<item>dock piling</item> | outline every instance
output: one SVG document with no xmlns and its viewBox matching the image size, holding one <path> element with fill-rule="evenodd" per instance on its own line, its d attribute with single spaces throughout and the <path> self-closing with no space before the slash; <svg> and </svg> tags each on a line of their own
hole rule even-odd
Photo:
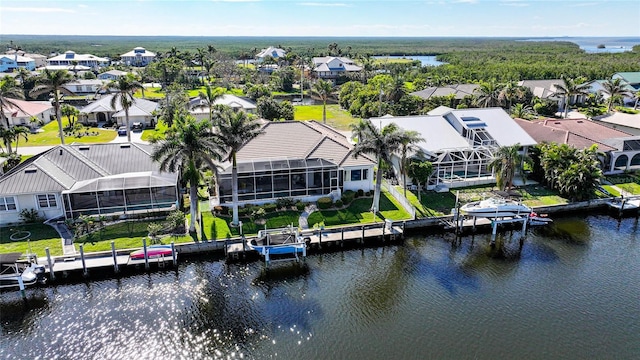
<svg viewBox="0 0 640 360">
<path fill-rule="evenodd" d="M 148 251 L 146 242 L 146 238 L 144 238 L 142 239 L 143 243 L 143 248 L 145 263 L 145 270 L 149 270 L 149 266 Z"/>
<path fill-rule="evenodd" d="M 177 254 L 175 250 L 175 242 L 173 241 L 171 242 L 172 258 L 174 268 L 176 265 L 177 267 Z"/>
<path fill-rule="evenodd" d="M 83 276 L 86 277 L 88 276 L 87 268 L 85 260 L 83 244 L 80 244 L 79 247 L 81 259 L 83 271 Z"/>
<path fill-rule="evenodd" d="M 50 279 L 53 281 L 55 280 L 55 276 L 53 266 L 54 264 L 51 257 L 49 247 L 46 247 L 45 250 L 47 258 L 47 260 L 49 268 Z"/>
<path fill-rule="evenodd" d="M 117 260 L 117 254 L 115 248 L 115 242 L 113 241 L 111 241 L 110 246 L 111 244 L 111 249 L 114 266 L 114 272 L 117 273 L 119 272 L 119 268 Z"/>
</svg>

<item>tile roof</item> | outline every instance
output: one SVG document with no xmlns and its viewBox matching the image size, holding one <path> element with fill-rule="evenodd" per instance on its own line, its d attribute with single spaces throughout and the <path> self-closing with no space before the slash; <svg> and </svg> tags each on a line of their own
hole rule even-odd
<svg viewBox="0 0 640 360">
<path fill-rule="evenodd" d="M 10 117 L 17 117 L 34 116 L 39 114 L 52 108 L 53 107 L 50 102 L 46 101 L 27 101 L 15 99 L 10 99 L 11 102 L 16 104 L 18 107 L 13 106 L 9 105 L 4 107 L 3 110 L 6 115 L 10 115 Z"/>
<path fill-rule="evenodd" d="M 352 159 L 351 152 L 353 146 L 344 135 L 329 127 L 314 121 L 286 121 L 284 122 L 267 122 L 263 128 L 263 133 L 243 146 L 237 154 L 237 161 L 249 161 L 270 158 L 308 159 L 315 158 L 323 158 L 341 166 L 354 165 L 367 165 L 375 163 L 372 159 L 363 155 L 357 159 Z"/>
<path fill-rule="evenodd" d="M 117 94 L 110 94 L 84 107 L 80 111 L 87 114 L 95 112 L 115 112 L 114 116 L 124 116 L 124 112 L 120 103 L 116 102 L 115 110 L 111 105 L 111 99 Z M 143 99 L 136 98 L 129 110 L 130 117 L 134 114 L 141 115 L 150 115 L 159 108 L 159 104 L 155 102 Z"/>
<path fill-rule="evenodd" d="M 147 145 L 122 143 L 59 145 L 29 159 L 0 178 L 0 194 L 24 194 L 47 191 L 58 192 L 72 188 L 78 182 L 113 175 L 149 171 L 159 172 L 158 165 L 151 160 L 150 155 L 151 147 Z"/>
</svg>

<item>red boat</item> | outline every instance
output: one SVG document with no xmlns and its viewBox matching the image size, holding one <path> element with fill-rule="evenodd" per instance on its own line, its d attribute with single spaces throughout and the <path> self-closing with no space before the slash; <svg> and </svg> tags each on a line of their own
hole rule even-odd
<svg viewBox="0 0 640 360">
<path fill-rule="evenodd" d="M 152 245 L 147 247 L 147 258 L 169 257 L 173 255 L 171 245 Z M 144 248 L 130 253 L 130 259 L 135 260 L 144 259 Z"/>
</svg>

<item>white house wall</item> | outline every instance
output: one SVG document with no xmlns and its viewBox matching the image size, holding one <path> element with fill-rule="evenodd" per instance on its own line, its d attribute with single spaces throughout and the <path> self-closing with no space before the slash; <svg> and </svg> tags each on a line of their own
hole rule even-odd
<svg viewBox="0 0 640 360">
<path fill-rule="evenodd" d="M 0 225 L 7 225 L 17 223 L 21 223 L 20 212 L 24 209 L 36 209 L 39 215 L 45 219 L 50 219 L 59 217 L 64 215 L 64 211 L 62 205 L 62 200 L 60 194 L 55 194 L 57 207 L 53 208 L 49 208 L 41 209 L 39 208 L 36 194 L 24 194 L 20 195 L 14 195 L 16 202 L 16 211 L 0 212 Z"/>
<path fill-rule="evenodd" d="M 343 188 L 345 191 L 348 190 L 357 191 L 361 189 L 366 192 L 367 191 L 373 191 L 374 187 L 373 179 L 375 174 L 373 166 L 360 166 L 356 167 L 344 167 L 345 173 L 344 171 Z M 355 170 L 362 170 L 367 168 L 368 172 L 368 178 L 365 180 L 355 181 L 351 181 L 350 171 Z"/>
</svg>

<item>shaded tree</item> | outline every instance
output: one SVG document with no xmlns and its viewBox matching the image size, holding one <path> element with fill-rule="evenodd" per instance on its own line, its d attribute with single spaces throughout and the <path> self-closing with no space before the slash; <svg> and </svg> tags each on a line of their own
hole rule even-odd
<svg viewBox="0 0 640 360">
<path fill-rule="evenodd" d="M 2 118 L 2 124 L 5 129 L 8 129 L 10 127 L 9 120 L 5 113 L 5 109 L 12 108 L 22 110 L 18 103 L 13 100 L 20 99 L 24 99 L 24 95 L 23 90 L 17 83 L 13 77 L 8 76 L 4 76 L 0 81 L 0 115 Z"/>
<path fill-rule="evenodd" d="M 42 94 L 48 93 L 52 93 L 54 102 L 53 103 L 58 124 L 60 141 L 63 146 L 65 144 L 65 140 L 63 130 L 62 118 L 60 110 L 60 94 L 61 92 L 66 94 L 73 95 L 73 93 L 65 88 L 63 86 L 75 80 L 74 79 L 72 74 L 65 70 L 50 70 L 45 68 L 37 78 L 35 87 L 30 91 L 30 95 L 36 97 Z"/>
<path fill-rule="evenodd" d="M 323 107 L 322 120 L 325 125 L 326 123 L 326 102 L 330 97 L 333 90 L 333 84 L 329 81 L 327 81 L 320 79 L 313 86 L 313 90 L 314 94 L 320 98 L 323 103 Z"/>
<path fill-rule="evenodd" d="M 610 113 L 614 103 L 616 99 L 620 99 L 626 96 L 632 96 L 631 92 L 626 88 L 626 83 L 623 82 L 621 78 L 617 78 L 613 79 L 609 79 L 602 83 L 603 89 L 601 91 L 609 96 L 607 100 L 607 108 Z"/>
</svg>

